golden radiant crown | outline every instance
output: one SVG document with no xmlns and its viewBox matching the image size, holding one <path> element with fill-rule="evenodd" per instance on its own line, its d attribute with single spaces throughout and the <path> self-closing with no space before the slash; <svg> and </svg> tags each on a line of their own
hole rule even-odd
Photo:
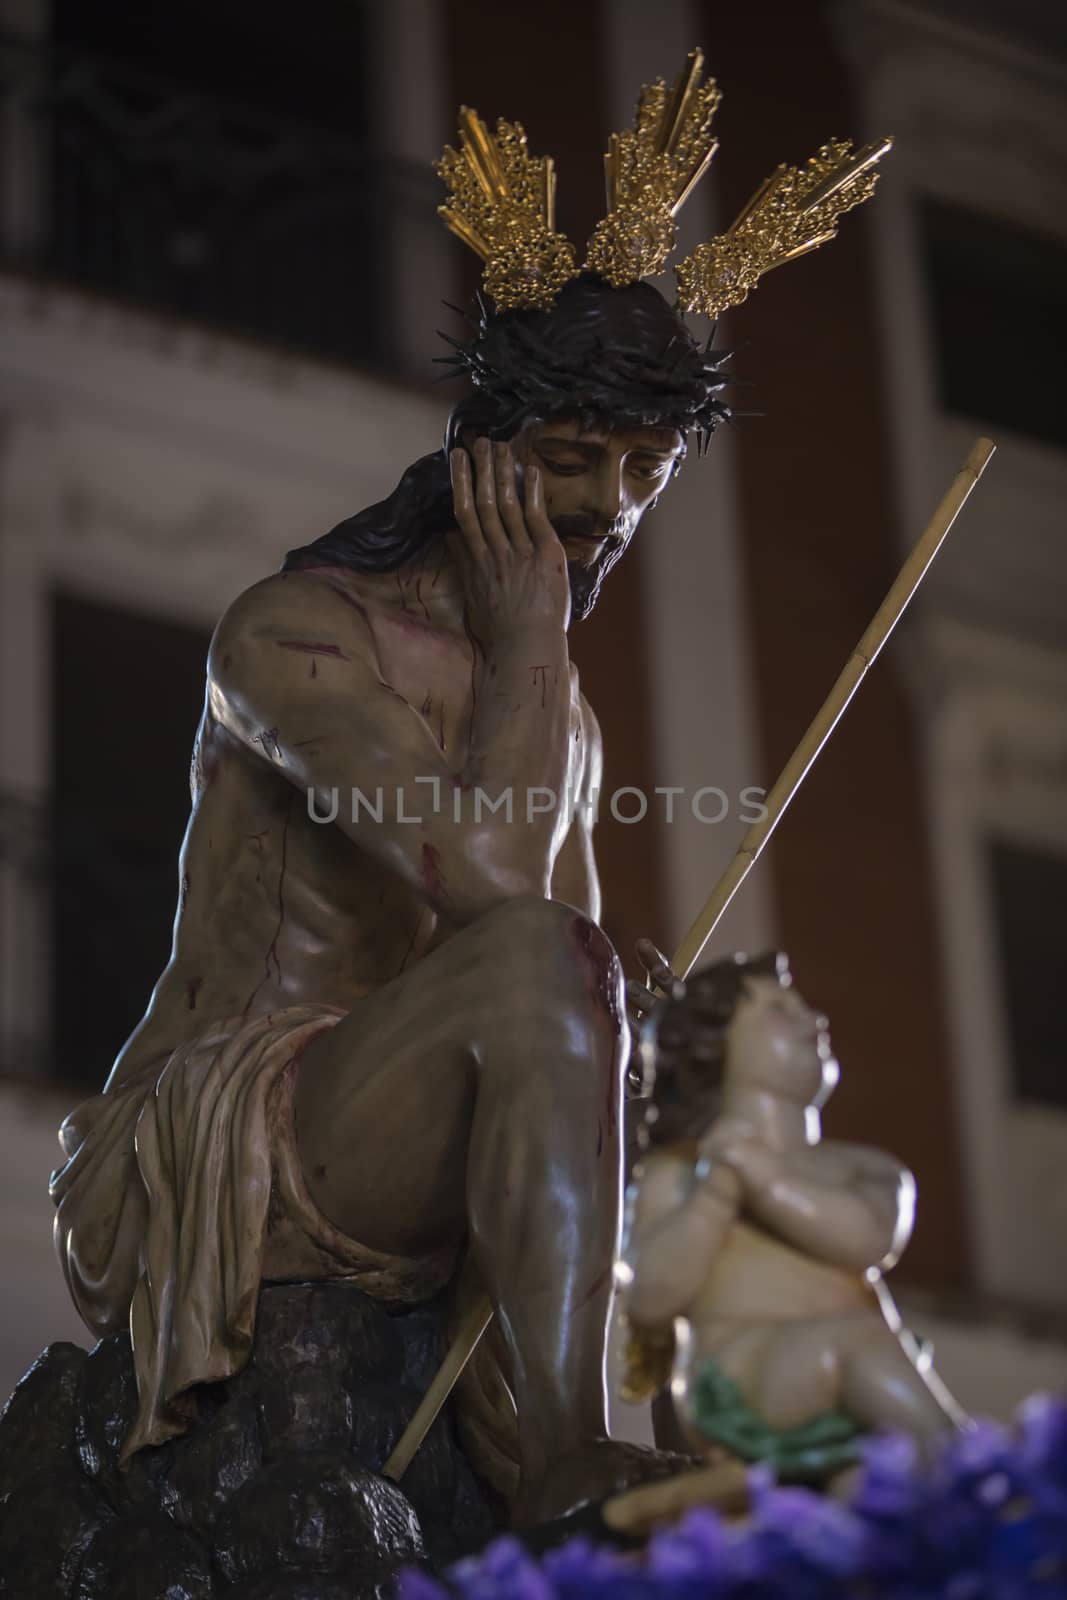
<svg viewBox="0 0 1067 1600">
<path fill-rule="evenodd" d="M 531 158 L 522 125 L 499 120 L 493 136 L 475 111 L 465 107 L 460 110 L 459 151 L 448 145 L 436 168 L 451 196 L 438 210 L 449 229 L 484 260 L 484 286 L 498 310 L 549 308 L 563 286 L 581 272 L 573 245 L 554 229 L 555 172 L 552 158 Z M 619 288 L 663 271 L 675 242 L 675 217 L 710 164 L 719 143 L 709 130 L 721 96 L 714 79 L 702 83 L 704 54 L 696 48 L 670 89 L 661 78 L 641 90 L 633 127 L 611 137 L 605 159 L 608 212 L 591 237 L 584 266 Z M 801 168 L 780 165 L 755 194 L 726 233 L 700 246 L 675 267 L 679 309 L 714 317 L 743 301 L 762 274 L 834 238 L 839 217 L 872 196 L 877 180 L 876 164 L 892 146 L 889 138 L 855 152 L 850 141 L 830 140 Z"/>
</svg>

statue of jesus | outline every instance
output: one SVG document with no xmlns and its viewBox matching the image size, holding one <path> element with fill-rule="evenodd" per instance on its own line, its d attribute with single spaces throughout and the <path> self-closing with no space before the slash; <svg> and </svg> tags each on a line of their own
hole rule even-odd
<svg viewBox="0 0 1067 1600">
<path fill-rule="evenodd" d="M 682 464 L 691 431 L 703 442 L 724 412 L 718 367 L 650 284 L 613 288 L 589 272 L 569 282 L 550 309 L 484 316 L 472 347 L 483 381 L 450 415 L 443 450 L 412 465 L 391 497 L 301 550 L 230 605 L 211 640 L 171 958 L 102 1092 L 76 1109 L 60 1131 L 68 1161 L 53 1177 L 58 1251 L 76 1307 L 96 1335 L 130 1325 L 140 1405 L 123 1457 L 189 1427 L 191 1388 L 237 1372 L 250 1349 L 260 1282 L 343 1275 L 392 1305 L 422 1300 L 450 1279 L 465 1249 L 498 1314 L 519 1428 L 516 1521 L 543 1521 L 648 1471 L 638 1452 L 607 1438 L 604 1347 L 620 1218 L 622 1097 L 628 1045 L 619 961 L 602 931 L 591 819 L 601 772 L 601 737 L 568 652 L 568 628 L 591 611 L 604 577 Z"/>
<path fill-rule="evenodd" d="M 604 578 L 681 465 L 690 438 L 702 449 L 726 412 L 721 363 L 646 278 L 662 272 L 674 240 L 674 218 L 713 157 L 717 89 L 696 49 L 671 89 L 660 79 L 642 91 L 632 131 L 612 137 L 606 162 L 609 207 L 579 268 L 572 244 L 554 230 L 554 164 L 529 157 L 522 127 L 460 110 L 460 143 L 438 165 L 451 195 L 442 218 L 486 263 L 476 334 L 449 358 L 474 386 L 450 416 L 443 449 L 411 466 L 392 495 L 301 550 L 230 605 L 211 642 L 171 958 L 102 1092 L 75 1110 L 60 1130 L 67 1161 L 53 1177 L 58 1251 L 77 1308 L 97 1334 L 130 1325 L 140 1405 L 123 1457 L 188 1428 L 196 1386 L 237 1372 L 251 1347 L 260 1282 L 343 1276 L 394 1305 L 422 1300 L 453 1278 L 461 1255 L 495 1308 L 518 1444 L 484 1453 L 520 1522 L 548 1520 L 665 1465 L 607 1437 L 603 1359 L 620 1214 L 622 1089 L 628 1046 L 620 965 L 603 931 L 591 837 L 601 740 L 568 651 L 568 627 L 591 612 Z M 838 216 L 869 197 L 887 141 L 854 154 L 848 141 L 830 141 L 801 169 L 780 166 L 729 230 L 677 265 L 678 307 L 712 317 L 745 298 L 762 273 L 832 238 Z"/>
</svg>

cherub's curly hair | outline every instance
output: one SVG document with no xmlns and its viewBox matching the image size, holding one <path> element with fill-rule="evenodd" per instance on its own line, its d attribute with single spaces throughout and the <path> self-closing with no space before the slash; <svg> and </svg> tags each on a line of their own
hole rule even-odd
<svg viewBox="0 0 1067 1600">
<path fill-rule="evenodd" d="M 409 466 L 390 497 L 344 521 L 310 545 L 288 552 L 282 570 L 342 564 L 364 572 L 390 572 L 421 554 L 453 525 L 448 453 L 467 430 L 496 439 L 511 439 L 526 423 L 563 415 L 580 417 L 585 427 L 605 420 L 616 426 L 664 426 L 696 434 L 699 454 L 705 451 L 714 428 L 732 413 L 718 395 L 732 381 L 721 369 L 729 355 L 700 345 L 659 291 L 644 281 L 616 289 L 589 271 L 567 283 L 549 310 L 494 312 L 481 296 L 472 339 L 467 344 L 448 338 L 453 354 L 440 358 L 452 376 L 468 376 L 473 388 L 449 415 L 443 448 Z"/>
<path fill-rule="evenodd" d="M 747 979 L 755 976 L 776 978 L 784 986 L 791 982 L 786 955 L 770 951 L 750 959 L 740 954 L 721 960 L 692 977 L 649 1016 L 639 1033 L 644 1093 L 651 1097 L 642 1130 L 642 1142 L 649 1148 L 700 1136 L 719 1113 L 725 1065 L 727 1031 Z"/>
</svg>

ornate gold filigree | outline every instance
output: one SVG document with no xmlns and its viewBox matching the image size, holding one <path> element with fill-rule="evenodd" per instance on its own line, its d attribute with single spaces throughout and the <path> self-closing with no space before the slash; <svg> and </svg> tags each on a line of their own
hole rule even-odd
<svg viewBox="0 0 1067 1600">
<path fill-rule="evenodd" d="M 781 165 L 752 198 L 726 234 L 703 244 L 676 267 L 680 308 L 715 318 L 729 307 L 740 304 L 764 273 L 821 245 L 836 235 L 838 218 L 873 195 L 878 176 L 873 167 L 892 146 L 889 138 L 853 154 L 851 141 L 833 141 L 825 145 L 802 169 Z"/>
<path fill-rule="evenodd" d="M 555 172 L 551 158 L 530 158 L 522 126 L 501 120 L 492 136 L 474 110 L 460 109 L 460 150 L 447 147 L 436 169 L 450 190 L 450 200 L 438 210 L 448 227 L 486 262 L 484 285 L 497 310 L 549 308 L 564 285 L 579 273 L 572 244 L 554 229 Z M 675 241 L 674 219 L 718 149 L 709 127 L 721 97 L 714 80 L 703 81 L 703 52 L 694 49 L 671 88 L 661 78 L 642 89 L 633 128 L 612 136 L 605 159 L 608 212 L 591 237 L 585 266 L 618 288 L 662 271 Z M 831 141 L 801 168 L 780 166 L 752 199 L 727 233 L 701 246 L 676 268 L 679 309 L 715 316 L 743 301 L 763 273 L 834 238 L 839 217 L 871 196 L 877 181 L 876 165 L 893 143 L 887 138 L 854 154 L 850 141 Z"/>
<path fill-rule="evenodd" d="M 526 136 L 520 124 L 499 120 L 493 137 L 475 111 L 465 107 L 460 110 L 460 151 L 448 146 L 435 168 L 450 190 L 450 203 L 438 209 L 448 228 L 486 262 L 485 288 L 499 310 L 549 307 L 564 284 L 578 274 L 573 246 L 563 235 L 554 232 L 555 173 L 552 158 L 534 159 L 528 155 Z"/>
<path fill-rule="evenodd" d="M 713 79 L 701 84 L 704 57 L 698 48 L 689 54 L 686 66 L 669 90 L 662 78 L 645 87 L 640 94 L 633 129 L 611 136 L 605 162 L 608 213 L 598 225 L 589 243 L 586 265 L 617 288 L 663 271 L 675 240 L 674 218 L 711 162 L 719 142 L 710 135 L 710 123 L 722 97 Z"/>
</svg>

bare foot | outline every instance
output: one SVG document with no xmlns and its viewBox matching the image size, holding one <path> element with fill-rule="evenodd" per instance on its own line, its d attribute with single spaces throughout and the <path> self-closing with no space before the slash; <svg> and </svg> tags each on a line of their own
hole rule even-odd
<svg viewBox="0 0 1067 1600">
<path fill-rule="evenodd" d="M 692 1458 L 655 1450 L 621 1441 L 604 1438 L 591 1440 L 554 1460 L 541 1479 L 521 1484 L 512 1509 L 512 1523 L 517 1529 L 554 1521 L 592 1502 L 598 1502 L 638 1484 L 660 1480 L 691 1469 L 698 1463 Z"/>
</svg>

